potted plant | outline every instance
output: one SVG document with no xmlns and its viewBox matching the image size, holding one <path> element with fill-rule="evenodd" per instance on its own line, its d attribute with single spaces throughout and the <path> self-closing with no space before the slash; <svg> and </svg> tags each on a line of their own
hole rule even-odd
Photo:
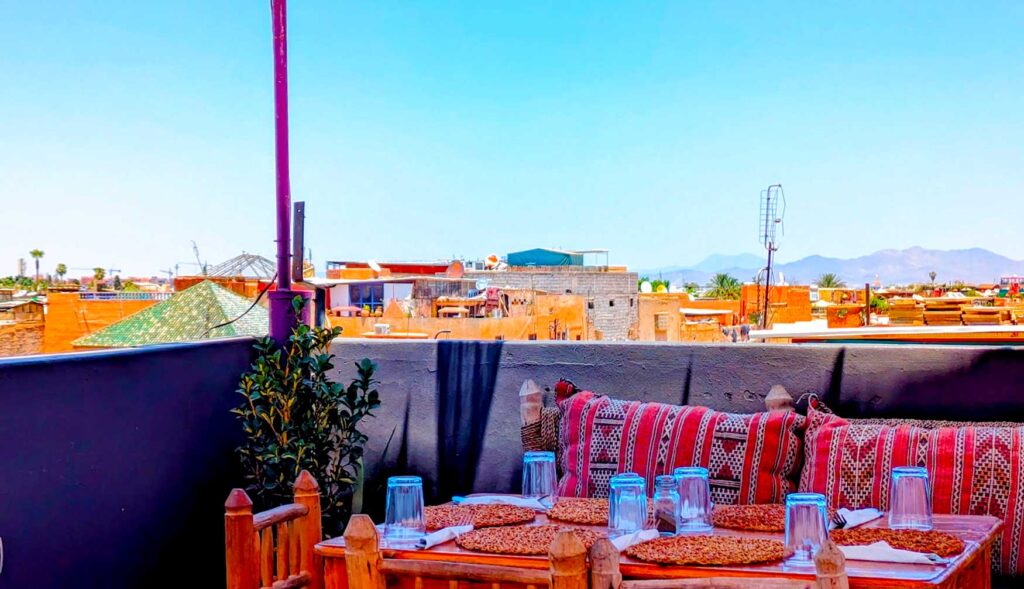
<svg viewBox="0 0 1024 589">
<path fill-rule="evenodd" d="M 829 328 L 859 327 L 864 325 L 863 309 L 863 305 L 855 304 L 838 304 L 827 308 L 826 313 L 827 324 Z"/>
<path fill-rule="evenodd" d="M 328 346 L 341 332 L 340 328 L 316 328 L 300 323 L 293 330 L 286 345 L 282 347 L 269 338 L 263 338 L 255 345 L 256 357 L 249 372 L 243 374 L 238 387 L 241 403 L 231 411 L 239 417 L 245 434 L 245 442 L 237 449 L 248 485 L 246 489 L 261 509 L 291 502 L 291 484 L 302 470 L 309 470 L 320 485 L 324 532 L 337 536 L 353 507 L 353 497 L 362 475 L 363 445 L 368 438 L 358 429 L 359 423 L 381 405 L 374 376 L 378 367 L 367 358 L 356 363 L 357 375 L 347 387 L 332 381 L 328 373 L 334 368 Z M 293 303 L 296 316 L 301 316 L 304 300 L 296 296 Z"/>
</svg>

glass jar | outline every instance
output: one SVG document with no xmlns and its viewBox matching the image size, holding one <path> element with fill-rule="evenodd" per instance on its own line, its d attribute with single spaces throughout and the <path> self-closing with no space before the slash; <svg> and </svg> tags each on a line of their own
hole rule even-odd
<svg viewBox="0 0 1024 589">
<path fill-rule="evenodd" d="M 679 495 L 675 477 L 671 475 L 656 476 L 655 483 L 655 490 L 653 498 L 654 524 L 660 536 L 674 536 L 676 532 L 676 523 L 679 507 Z"/>
</svg>

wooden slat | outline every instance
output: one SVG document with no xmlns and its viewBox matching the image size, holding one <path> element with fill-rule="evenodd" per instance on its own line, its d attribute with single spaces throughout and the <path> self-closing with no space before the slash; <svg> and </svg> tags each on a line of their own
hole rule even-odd
<svg viewBox="0 0 1024 589">
<path fill-rule="evenodd" d="M 300 530 L 302 523 L 302 519 L 289 523 L 290 533 L 289 532 L 290 541 L 288 555 L 288 567 L 289 575 L 297 575 L 300 571 L 299 555 L 300 549 L 300 544 L 302 537 Z"/>
<path fill-rule="evenodd" d="M 274 582 L 274 571 L 273 532 L 272 528 L 266 528 L 261 533 L 262 537 L 261 542 L 260 557 L 261 587 L 268 587 Z"/>
<path fill-rule="evenodd" d="M 649 580 L 624 581 L 619 585 L 619 589 L 815 589 L 816 583 L 811 581 L 784 579 L 752 578 L 696 578 L 698 579 Z"/>
<path fill-rule="evenodd" d="M 380 568 L 386 574 L 430 577 L 441 579 L 466 580 L 479 582 L 533 584 L 548 586 L 548 571 L 511 567 L 437 561 L 393 560 L 388 559 L 383 561 Z"/>
<path fill-rule="evenodd" d="M 288 563 L 287 559 L 289 546 L 289 524 L 285 522 L 276 525 L 277 537 L 276 558 L 276 574 L 275 576 L 277 580 L 285 580 L 289 576 L 288 571 Z"/>
<path fill-rule="evenodd" d="M 254 515 L 254 525 L 257 531 L 287 521 L 302 517 L 308 514 L 309 508 L 304 505 L 292 503 L 284 505 Z"/>
<path fill-rule="evenodd" d="M 233 489 L 225 504 L 225 545 L 226 585 L 228 589 L 248 589 L 255 586 L 258 582 L 259 575 L 257 535 L 254 528 L 251 500 L 242 489 Z"/>
</svg>

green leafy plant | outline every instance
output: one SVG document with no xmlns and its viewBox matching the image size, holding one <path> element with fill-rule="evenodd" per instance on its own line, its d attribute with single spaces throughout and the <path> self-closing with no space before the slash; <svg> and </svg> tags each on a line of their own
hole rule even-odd
<svg viewBox="0 0 1024 589">
<path fill-rule="evenodd" d="M 846 287 L 846 283 L 835 273 L 824 273 L 819 276 L 816 282 L 817 286 L 821 288 L 842 288 Z"/>
<path fill-rule="evenodd" d="M 712 278 L 705 295 L 712 298 L 736 300 L 740 298 L 742 285 L 738 279 L 726 273 L 717 273 Z"/>
<path fill-rule="evenodd" d="M 871 310 L 877 313 L 883 313 L 887 311 L 889 306 L 888 301 L 884 298 L 876 295 L 871 298 L 870 302 L 870 306 Z"/>
<path fill-rule="evenodd" d="M 369 438 L 357 428 L 360 422 L 381 405 L 374 376 L 378 366 L 367 358 L 356 363 L 357 375 L 347 387 L 332 381 L 328 374 L 333 368 L 329 345 L 341 332 L 340 328 L 314 328 L 300 323 L 293 330 L 286 345 L 282 348 L 269 338 L 262 338 L 255 346 L 257 356 L 249 371 L 242 376 L 237 392 L 243 399 L 233 411 L 241 422 L 247 440 L 237 450 L 244 469 L 249 491 L 261 510 L 291 501 L 291 485 L 303 468 L 309 470 L 320 484 L 324 531 L 330 535 L 338 535 L 352 508 L 353 496 L 361 476 L 363 445 Z M 298 296 L 292 301 L 296 315 L 300 317 L 304 300 Z"/>
</svg>

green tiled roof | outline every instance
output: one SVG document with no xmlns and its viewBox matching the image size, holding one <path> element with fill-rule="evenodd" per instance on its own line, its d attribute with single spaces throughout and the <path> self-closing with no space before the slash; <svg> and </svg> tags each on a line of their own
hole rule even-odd
<svg viewBox="0 0 1024 589">
<path fill-rule="evenodd" d="M 130 347 L 161 343 L 179 342 L 235 336 L 263 336 L 268 333 L 269 313 L 263 306 L 257 305 L 240 319 L 222 327 L 212 328 L 242 315 L 253 304 L 250 300 L 207 280 L 175 294 L 169 299 L 140 311 L 93 333 L 74 340 L 71 345 L 78 347 Z"/>
</svg>

